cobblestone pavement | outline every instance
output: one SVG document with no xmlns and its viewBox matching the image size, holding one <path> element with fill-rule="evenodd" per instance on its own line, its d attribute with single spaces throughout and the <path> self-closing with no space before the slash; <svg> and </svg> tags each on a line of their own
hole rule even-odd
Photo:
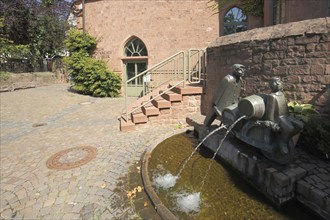
<svg viewBox="0 0 330 220">
<path fill-rule="evenodd" d="M 118 183 L 125 180 L 129 167 L 139 159 L 146 148 L 156 139 L 175 130 L 175 126 L 155 126 L 151 128 L 144 127 L 136 131 L 124 133 L 119 131 L 119 123 L 117 118 L 124 105 L 124 98 L 96 98 L 75 94 L 68 91 L 68 84 L 54 85 L 0 94 L 1 102 L 1 207 L 1 219 L 130 219 L 138 217 L 133 207 L 122 194 L 118 193 Z M 89 146 L 97 149 L 96 157 L 87 163 L 76 168 L 64 170 L 49 169 L 46 165 L 48 158 L 60 151 L 79 146 Z M 85 154 L 80 152 L 77 158 L 78 162 Z M 61 160 L 65 164 L 65 158 Z M 66 155 L 67 159 L 71 155 Z"/>
</svg>

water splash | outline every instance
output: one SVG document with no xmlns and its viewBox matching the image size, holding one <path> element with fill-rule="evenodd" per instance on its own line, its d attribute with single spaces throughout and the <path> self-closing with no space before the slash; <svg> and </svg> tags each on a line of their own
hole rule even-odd
<svg viewBox="0 0 330 220">
<path fill-rule="evenodd" d="M 179 193 L 175 195 L 176 199 L 176 204 L 177 208 L 179 211 L 184 212 L 188 214 L 194 212 L 199 212 L 200 210 L 200 192 L 195 192 L 197 193 L 189 193 L 191 194 L 185 193 Z"/>
<path fill-rule="evenodd" d="M 230 131 L 234 128 L 237 123 L 246 117 L 245 115 L 243 116 L 242 116 L 235 121 L 232 125 L 230 125 L 226 132 L 224 136 L 221 140 L 219 145 L 212 158 L 212 160 L 214 160 L 223 143 Z M 203 189 L 205 182 L 207 176 L 211 168 L 213 163 L 210 163 L 207 171 L 205 174 L 205 175 L 202 181 L 201 188 L 202 189 Z"/>
<path fill-rule="evenodd" d="M 184 162 L 182 166 L 177 175 L 178 176 L 180 176 L 185 167 L 187 163 L 191 158 L 197 151 L 202 144 L 203 144 L 206 139 L 216 132 L 223 128 L 225 128 L 225 125 L 222 125 L 211 132 L 196 146 L 194 150 L 191 154 Z"/>
<path fill-rule="evenodd" d="M 168 173 L 164 175 L 156 175 L 158 176 L 154 177 L 153 184 L 158 188 L 168 189 L 174 186 L 176 183 L 178 179 L 178 176 L 173 176 L 172 174 Z"/>
</svg>

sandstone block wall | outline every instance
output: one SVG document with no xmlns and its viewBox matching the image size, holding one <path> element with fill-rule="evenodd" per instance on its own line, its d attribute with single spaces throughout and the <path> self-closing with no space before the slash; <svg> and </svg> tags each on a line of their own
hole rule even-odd
<svg viewBox="0 0 330 220">
<path fill-rule="evenodd" d="M 33 88 L 48 85 L 59 83 L 62 83 L 56 76 L 54 73 L 50 72 L 35 72 L 31 73 L 12 73 L 10 74 L 6 77 L 1 77 L 0 80 L 0 92 L 8 92 L 23 89 Z"/>
<path fill-rule="evenodd" d="M 316 19 L 255 29 L 240 33 L 217 38 L 207 49 L 207 79 L 205 93 L 202 100 L 202 113 L 205 114 L 209 111 L 213 94 L 219 82 L 224 76 L 232 71 L 231 66 L 236 63 L 240 63 L 246 66 L 246 74 L 243 85 L 242 96 L 245 96 L 257 93 L 269 93 L 268 81 L 271 77 L 276 76 L 280 77 L 284 83 L 284 91 L 288 100 L 314 104 L 324 113 L 330 113 L 330 32 L 330 17 Z"/>
</svg>

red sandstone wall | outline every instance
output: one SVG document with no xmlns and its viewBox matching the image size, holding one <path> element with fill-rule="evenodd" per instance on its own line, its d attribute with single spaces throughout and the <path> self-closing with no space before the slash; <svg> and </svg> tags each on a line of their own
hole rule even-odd
<svg viewBox="0 0 330 220">
<path fill-rule="evenodd" d="M 149 55 L 149 67 L 150 67 L 181 50 L 187 50 L 190 48 L 204 48 L 210 44 L 210 42 L 218 36 L 218 16 L 213 14 L 214 12 L 208 8 L 208 4 L 209 0 L 168 0 L 164 1 L 156 0 L 103 0 L 99 1 L 86 1 L 86 11 L 85 15 L 86 21 L 86 29 L 91 35 L 95 36 L 99 39 L 98 48 L 95 56 L 105 59 L 111 69 L 118 72 L 122 72 L 123 64 L 121 59 L 123 56 L 123 48 L 127 40 L 133 35 L 138 37 L 146 44 Z M 81 27 L 81 19 L 77 25 Z"/>
<path fill-rule="evenodd" d="M 296 100 L 300 102 L 309 102 L 315 104 L 324 112 L 330 113 L 330 21 L 330 17 L 291 23 L 256 29 L 244 32 L 221 37 L 217 38 L 207 49 L 207 80 L 205 94 L 202 99 L 202 113 L 206 115 L 211 105 L 211 99 L 218 83 L 225 75 L 231 72 L 231 66 L 236 63 L 240 63 L 246 66 L 246 75 L 244 78 L 244 84 L 242 96 L 250 95 L 256 93 L 269 93 L 268 84 L 268 79 L 273 76 L 280 76 L 284 82 L 284 91 L 289 101 Z"/>
<path fill-rule="evenodd" d="M 286 0 L 284 4 L 284 12 L 283 19 L 284 17 L 283 23 L 293 22 L 307 19 L 311 19 L 329 16 L 329 9 L 330 5 L 328 0 Z"/>
</svg>

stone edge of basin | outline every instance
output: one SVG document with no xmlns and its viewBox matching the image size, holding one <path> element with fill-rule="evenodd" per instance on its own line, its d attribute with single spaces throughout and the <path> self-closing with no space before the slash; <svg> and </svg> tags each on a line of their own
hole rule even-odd
<svg viewBox="0 0 330 220">
<path fill-rule="evenodd" d="M 152 144 L 149 147 L 144 153 L 142 157 L 141 165 L 141 171 L 142 181 L 145 191 L 153 205 L 156 211 L 162 219 L 178 219 L 161 201 L 157 194 L 153 189 L 150 177 L 148 173 L 149 163 L 149 158 L 153 149 L 155 149 L 158 144 L 159 144 L 166 139 L 174 135 L 182 133 L 190 129 L 188 128 L 182 128 L 184 129 L 179 129 L 172 132 L 161 137 L 156 141 Z"/>
</svg>

